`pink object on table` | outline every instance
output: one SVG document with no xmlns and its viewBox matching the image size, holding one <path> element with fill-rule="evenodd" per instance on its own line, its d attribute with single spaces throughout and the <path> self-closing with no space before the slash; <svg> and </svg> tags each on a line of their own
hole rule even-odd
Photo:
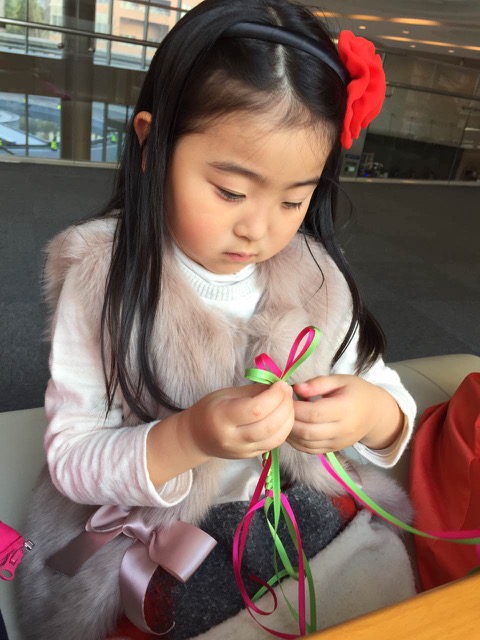
<svg viewBox="0 0 480 640">
<path fill-rule="evenodd" d="M 9 581 L 14 578 L 15 572 L 23 557 L 25 549 L 31 549 L 34 545 L 29 541 L 25 542 L 24 537 L 11 527 L 0 521 L 0 579 Z"/>
</svg>

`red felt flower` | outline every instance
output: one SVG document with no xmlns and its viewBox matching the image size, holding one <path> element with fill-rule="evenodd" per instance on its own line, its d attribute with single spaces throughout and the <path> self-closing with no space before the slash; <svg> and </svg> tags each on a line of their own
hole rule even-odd
<svg viewBox="0 0 480 640">
<path fill-rule="evenodd" d="M 348 99 L 341 141 L 342 146 L 347 149 L 351 147 L 353 140 L 359 137 L 361 128 L 365 128 L 380 112 L 385 98 L 386 88 L 386 80 L 380 55 L 375 53 L 375 48 L 372 42 L 362 37 L 355 36 L 351 31 L 345 30 L 339 33 L 338 49 L 341 60 L 348 69 L 351 79 L 347 87 Z"/>
</svg>

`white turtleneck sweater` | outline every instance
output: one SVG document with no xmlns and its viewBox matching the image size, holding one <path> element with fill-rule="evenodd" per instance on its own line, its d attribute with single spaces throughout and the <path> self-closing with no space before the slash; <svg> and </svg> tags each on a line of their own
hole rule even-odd
<svg viewBox="0 0 480 640">
<path fill-rule="evenodd" d="M 192 472 L 188 471 L 156 488 L 149 478 L 146 459 L 146 442 L 149 431 L 158 421 L 134 427 L 122 427 L 122 409 L 120 401 L 116 401 L 106 421 L 102 419 L 105 390 L 99 348 L 84 317 L 76 290 L 78 284 L 73 267 L 68 273 L 62 289 L 53 321 L 52 344 L 49 363 L 51 375 L 46 392 L 45 405 L 48 422 L 45 445 L 52 480 L 58 489 L 74 501 L 89 504 L 115 504 L 133 506 L 173 506 L 188 496 L 192 482 Z M 233 317 L 248 319 L 252 316 L 262 293 L 258 287 L 255 265 L 248 265 L 232 275 L 219 275 L 209 272 L 176 249 L 176 258 L 188 282 L 205 303 Z M 387 390 L 395 399 L 405 415 L 405 426 L 397 441 L 384 450 L 372 450 L 358 442 L 344 452 L 348 455 L 384 467 L 392 467 L 402 454 L 411 436 L 416 409 L 413 399 L 403 386 L 396 372 L 388 368 L 381 358 L 361 377 Z M 261 471 L 261 458 L 243 460 L 227 460 L 217 502 L 251 499 Z M 333 368 L 331 374 L 353 374 L 356 362 L 358 338 L 357 332 L 348 348 Z"/>
</svg>

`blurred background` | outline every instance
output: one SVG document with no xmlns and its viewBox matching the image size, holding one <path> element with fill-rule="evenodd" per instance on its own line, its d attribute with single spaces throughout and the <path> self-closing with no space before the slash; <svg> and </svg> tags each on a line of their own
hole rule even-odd
<svg viewBox="0 0 480 640">
<path fill-rule="evenodd" d="M 117 161 L 125 129 L 145 73 L 157 45 L 173 26 L 196 2 L 155 0 L 140 2 L 99 0 L 0 0 L 0 155 L 5 156 L 40 158 L 44 160 L 63 159 L 113 163 Z M 480 3 L 476 0 L 376 1 L 337 0 L 333 2 L 310 3 L 329 23 L 334 33 L 347 28 L 374 41 L 381 53 L 388 82 L 387 100 L 382 113 L 352 150 L 345 154 L 343 176 L 366 177 L 475 181 L 480 177 Z"/>
<path fill-rule="evenodd" d="M 480 2 L 476 0 L 328 0 L 307 3 L 325 18 L 335 38 L 341 28 L 372 39 L 383 60 L 388 85 L 384 111 L 342 157 L 342 212 L 352 200 L 356 216 L 340 237 L 369 305 L 385 329 L 389 343 L 386 359 L 393 360 L 456 352 L 480 353 L 480 250 L 480 213 L 478 203 L 480 180 Z M 46 322 L 40 284 L 44 258 L 41 250 L 49 238 L 69 224 L 94 212 L 108 199 L 128 123 L 149 63 L 158 45 L 175 23 L 198 2 L 179 0 L 152 0 L 137 2 L 114 0 L 0 0 L 0 319 L 0 411 L 41 406 L 48 374 L 48 344 L 40 340 Z"/>
</svg>

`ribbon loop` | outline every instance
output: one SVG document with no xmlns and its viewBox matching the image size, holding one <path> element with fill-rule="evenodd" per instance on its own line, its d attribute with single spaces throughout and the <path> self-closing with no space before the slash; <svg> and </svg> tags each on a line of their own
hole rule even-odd
<svg viewBox="0 0 480 640">
<path fill-rule="evenodd" d="M 254 493 L 248 512 L 237 528 L 234 540 L 233 557 L 235 576 L 249 613 L 263 629 L 280 638 L 298 638 L 315 630 L 315 601 L 313 581 L 306 558 L 303 554 L 300 536 L 293 512 L 285 495 L 281 492 L 278 461 L 278 451 L 275 449 L 264 455 L 264 468 Z M 268 524 L 274 543 L 274 563 L 276 574 L 251 599 L 247 594 L 240 572 L 242 557 L 249 525 L 254 512 L 264 506 Z M 386 511 L 372 500 L 362 491 L 360 483 L 356 484 L 345 471 L 333 452 L 318 455 L 324 468 L 344 489 L 366 508 L 380 517 L 413 534 L 433 539 L 459 544 L 475 545 L 480 558 L 480 530 L 437 532 L 421 531 L 405 523 Z M 262 615 L 269 615 L 254 604 L 256 600 L 268 590 L 274 597 L 272 586 L 287 575 L 296 578 L 299 584 L 298 593 L 299 606 L 297 614 L 287 599 L 287 604 L 294 618 L 298 621 L 300 635 L 294 635 L 277 632 L 263 625 L 253 616 L 252 611 Z M 311 325 L 299 333 L 293 345 L 284 371 L 265 353 L 255 358 L 256 369 L 247 369 L 245 375 L 248 379 L 265 384 L 272 384 L 280 379 L 287 380 L 293 373 L 310 355 L 317 345 L 320 331 Z M 298 570 L 295 575 L 294 569 L 277 534 L 280 510 L 284 516 L 289 532 L 298 552 Z M 304 579 L 305 575 L 308 581 L 310 600 L 310 625 L 306 625 L 305 614 L 305 596 Z M 273 504 L 274 510 L 274 524 L 268 518 L 268 510 Z M 280 556 L 284 569 L 279 571 L 277 554 Z M 305 343 L 297 356 L 300 345 L 306 337 Z M 264 487 L 266 497 L 259 500 Z"/>
<path fill-rule="evenodd" d="M 309 357 L 316 347 L 320 336 L 320 332 L 317 327 L 310 326 L 302 330 L 295 340 L 289 355 L 283 376 L 286 378 L 290 377 L 297 368 Z M 299 355 L 297 357 L 296 353 L 301 343 L 305 337 L 307 338 L 303 347 Z"/>
<path fill-rule="evenodd" d="M 60 573 L 71 576 L 75 575 L 89 558 L 114 538 L 122 534 L 134 540 L 123 556 L 120 569 L 120 589 L 123 603 L 127 617 L 140 629 L 150 634 L 161 635 L 168 633 L 170 629 L 158 633 L 149 628 L 144 616 L 144 601 L 148 585 L 157 567 L 160 566 L 178 580 L 185 583 L 211 552 L 216 544 L 215 540 L 204 531 L 188 523 L 177 521 L 168 527 L 160 527 L 146 523 L 140 508 L 129 509 L 123 506 L 101 506 L 91 517 L 86 524 L 86 530 L 46 561 L 47 566 Z"/>
<path fill-rule="evenodd" d="M 318 343 L 320 336 L 320 330 L 312 325 L 302 330 L 296 338 L 290 351 L 285 369 L 282 371 L 270 356 L 264 353 L 255 357 L 256 368 L 250 368 L 246 370 L 245 377 L 252 381 L 264 384 L 272 384 L 280 380 L 287 380 L 304 361 L 312 354 Z M 297 353 L 302 342 L 306 337 L 306 340 L 298 356 Z"/>
<path fill-rule="evenodd" d="M 314 584 L 308 561 L 303 551 L 299 528 L 287 498 L 281 490 L 278 450 L 274 449 L 264 455 L 264 467 L 247 512 L 237 528 L 234 538 L 233 553 L 234 574 L 247 610 L 262 628 L 277 637 L 287 640 L 303 637 L 307 633 L 312 633 L 316 628 L 316 618 Z M 247 594 L 240 570 L 249 527 L 254 513 L 263 507 L 273 543 L 273 560 L 275 575 L 267 582 L 250 575 L 251 580 L 264 586 L 252 597 Z M 310 326 L 300 332 L 294 342 L 289 354 L 285 369 L 281 370 L 271 357 L 264 353 L 255 358 L 256 368 L 246 370 L 245 377 L 255 382 L 266 384 L 272 384 L 280 380 L 287 380 L 294 372 L 311 354 L 318 343 L 320 332 L 316 327 Z M 272 595 L 274 604 L 272 612 L 277 608 L 277 599 L 272 585 L 280 582 L 287 575 L 298 581 L 298 614 L 284 594 L 288 608 L 298 624 L 299 635 L 278 632 L 263 625 L 254 617 L 252 611 L 262 616 L 271 613 L 260 609 L 254 602 L 267 591 Z M 278 534 L 278 527 L 282 515 L 298 555 L 298 566 L 294 567 Z M 306 621 L 306 581 L 308 585 L 310 609 L 310 622 Z M 269 511 L 273 505 L 273 523 L 269 517 Z M 263 490 L 266 496 L 260 499 Z M 282 570 L 279 566 L 279 559 L 283 566 Z M 303 339 L 305 344 L 300 350 Z"/>
<path fill-rule="evenodd" d="M 108 533 L 116 530 L 120 531 L 129 515 L 133 511 L 129 508 L 116 506 L 105 505 L 98 508 L 88 521 L 85 527 L 86 531 L 101 533 Z"/>
<path fill-rule="evenodd" d="M 269 371 L 274 374 L 277 378 L 281 379 L 283 375 L 283 372 L 273 360 L 271 357 L 264 353 L 263 353 L 255 358 L 255 363 L 257 368 L 265 371 Z"/>
</svg>

